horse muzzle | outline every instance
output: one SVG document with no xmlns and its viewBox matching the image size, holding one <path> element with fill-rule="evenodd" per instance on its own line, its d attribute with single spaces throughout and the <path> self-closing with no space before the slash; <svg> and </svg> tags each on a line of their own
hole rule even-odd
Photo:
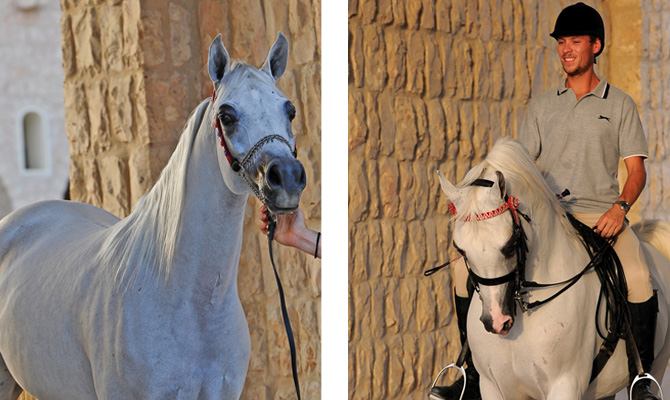
<svg viewBox="0 0 670 400">
<path fill-rule="evenodd" d="M 300 161 L 292 157 L 283 157 L 270 161 L 266 166 L 263 178 L 263 184 L 260 189 L 265 199 L 266 204 L 270 211 L 276 214 L 283 214 L 293 212 L 298 208 L 300 199 L 302 192 L 306 185 L 306 175 L 304 167 Z"/>
<path fill-rule="evenodd" d="M 509 315 L 500 314 L 496 315 L 492 314 L 484 315 L 483 313 L 480 319 L 484 326 L 487 331 L 491 333 L 502 335 L 507 335 L 513 326 L 514 324 L 514 318 Z"/>
</svg>

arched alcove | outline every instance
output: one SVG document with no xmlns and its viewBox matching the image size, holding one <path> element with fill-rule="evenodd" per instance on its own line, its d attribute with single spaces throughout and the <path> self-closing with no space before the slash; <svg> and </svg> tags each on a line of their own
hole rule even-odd
<svg viewBox="0 0 670 400">
<path fill-rule="evenodd" d="M 45 137 L 43 119 L 39 113 L 32 111 L 26 113 L 23 118 L 23 137 L 24 163 L 23 167 L 27 170 L 39 170 L 47 168 Z"/>
</svg>

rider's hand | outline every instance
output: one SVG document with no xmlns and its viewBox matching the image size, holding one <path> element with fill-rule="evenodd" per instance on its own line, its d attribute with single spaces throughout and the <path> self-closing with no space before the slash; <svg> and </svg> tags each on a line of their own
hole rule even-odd
<svg viewBox="0 0 670 400">
<path fill-rule="evenodd" d="M 603 214 L 597 222 L 594 228 L 596 232 L 605 238 L 608 238 L 614 236 L 620 232 L 623 227 L 626 212 L 620 208 L 617 204 L 614 204 L 607 212 Z"/>
</svg>

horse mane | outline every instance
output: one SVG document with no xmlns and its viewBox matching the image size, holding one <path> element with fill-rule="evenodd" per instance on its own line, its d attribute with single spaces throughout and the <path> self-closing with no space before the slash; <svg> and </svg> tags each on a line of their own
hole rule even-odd
<svg viewBox="0 0 670 400">
<path fill-rule="evenodd" d="M 558 219 L 566 234 L 578 241 L 577 234 L 567 218 L 565 209 L 561 205 L 532 160 L 524 146 L 519 142 L 509 137 L 501 137 L 492 148 L 485 160 L 471 169 L 456 187 L 463 188 L 469 188 L 472 183 L 490 169 L 502 172 L 505 180 L 507 194 L 519 198 L 521 211 L 529 215 L 535 226 L 550 230 Z M 464 204 L 458 204 L 459 218 L 465 218 L 469 215 L 472 215 L 491 210 L 481 210 L 474 196 L 465 196 Z M 473 186 L 470 190 L 476 190 Z"/>
<path fill-rule="evenodd" d="M 185 197 L 186 171 L 193 144 L 211 99 L 206 99 L 192 112 L 188 119 L 174 152 L 153 188 L 138 201 L 130 215 L 109 228 L 109 235 L 105 240 L 97 256 L 100 263 L 117 269 L 115 273 L 118 286 L 132 287 L 141 271 L 142 275 L 163 276 L 166 281 L 174 264 L 174 259 L 181 226 L 181 218 Z"/>
</svg>

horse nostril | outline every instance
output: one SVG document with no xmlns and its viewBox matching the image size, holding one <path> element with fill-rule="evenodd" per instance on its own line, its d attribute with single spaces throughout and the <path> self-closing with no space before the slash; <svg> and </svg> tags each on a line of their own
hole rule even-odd
<svg viewBox="0 0 670 400">
<path fill-rule="evenodd" d="M 506 335 L 511 330 L 513 323 L 513 319 L 511 318 L 504 322 L 501 332 L 501 334 Z"/>
<path fill-rule="evenodd" d="M 267 181 L 269 186 L 273 188 L 277 188 L 282 186 L 282 180 L 281 173 L 278 168 L 277 164 L 272 164 L 268 169 L 266 176 Z"/>
<path fill-rule="evenodd" d="M 303 167 L 301 163 L 300 168 L 300 176 L 298 181 L 300 186 L 304 188 L 306 185 L 306 175 L 304 167 Z"/>
</svg>

